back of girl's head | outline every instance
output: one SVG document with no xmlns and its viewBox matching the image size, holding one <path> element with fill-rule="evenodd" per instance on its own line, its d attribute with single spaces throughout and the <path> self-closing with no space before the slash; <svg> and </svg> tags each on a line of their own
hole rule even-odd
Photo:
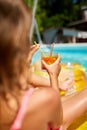
<svg viewBox="0 0 87 130">
<path fill-rule="evenodd" d="M 0 0 L 0 94 L 4 93 L 6 90 L 10 90 L 15 85 L 11 85 L 16 83 L 20 74 L 22 74 L 26 65 L 26 60 L 28 56 L 29 46 L 29 35 L 31 20 L 31 14 L 28 7 L 24 4 L 22 0 Z"/>
</svg>

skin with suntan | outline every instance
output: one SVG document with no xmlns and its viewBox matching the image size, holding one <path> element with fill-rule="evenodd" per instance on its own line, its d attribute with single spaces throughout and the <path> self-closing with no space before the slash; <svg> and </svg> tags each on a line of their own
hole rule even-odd
<svg viewBox="0 0 87 130">
<path fill-rule="evenodd" d="M 32 87 L 34 88 L 34 92 L 32 94 L 28 103 L 27 104 L 27 109 L 22 123 L 21 130 L 47 130 L 49 124 L 52 129 L 59 128 L 63 123 L 63 130 L 76 118 L 79 117 L 79 116 L 87 111 L 87 99 L 86 92 L 87 94 L 87 89 L 84 89 L 81 93 L 77 94 L 76 95 L 66 99 L 65 101 L 61 99 L 59 91 L 59 82 L 58 78 L 61 68 L 61 62 L 60 64 L 61 59 L 59 55 L 57 59 L 52 65 L 47 65 L 43 60 L 42 63 L 44 67 L 47 71 L 49 75 L 50 82 L 50 86 L 48 87 L 38 87 L 32 86 L 36 83 L 34 82 L 33 84 L 29 83 L 29 79 L 32 73 L 28 73 L 31 66 L 30 64 L 31 62 L 32 55 L 30 50 L 32 50 L 29 39 L 29 35 L 31 24 L 31 20 L 32 18 L 30 9 L 24 4 L 22 0 L 1 0 L 0 3 L 0 27 L 1 25 L 0 32 L 0 130 L 10 130 L 11 127 L 17 115 L 21 105 L 23 97 L 26 95 L 27 90 L 28 90 Z M 74 114 L 72 115 L 70 120 L 70 112 Z M 37 50 L 38 46 L 36 45 L 35 50 Z M 80 115 L 78 113 L 78 108 L 79 110 Z M 76 107 L 73 106 L 78 106 Z"/>
</svg>

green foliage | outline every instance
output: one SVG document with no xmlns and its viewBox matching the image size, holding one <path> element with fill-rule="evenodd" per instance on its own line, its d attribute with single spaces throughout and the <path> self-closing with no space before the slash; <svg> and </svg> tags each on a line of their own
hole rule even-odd
<svg viewBox="0 0 87 130">
<path fill-rule="evenodd" d="M 36 17 L 40 32 L 42 33 L 45 29 L 52 27 L 66 27 L 69 23 L 79 20 L 81 20 L 82 15 L 81 12 L 82 14 L 81 10 L 81 6 L 86 5 L 87 5 L 87 0 L 78 0 L 74 3 L 73 4 L 73 0 L 54 0 L 56 1 L 52 0 L 38 0 L 38 3 L 36 13 Z M 23 0 L 28 4 L 32 6 L 30 7 L 33 7 L 34 1 L 35 0 Z"/>
<path fill-rule="evenodd" d="M 33 6 L 34 1 L 32 0 L 24 0 L 25 3 L 32 8 Z"/>
</svg>

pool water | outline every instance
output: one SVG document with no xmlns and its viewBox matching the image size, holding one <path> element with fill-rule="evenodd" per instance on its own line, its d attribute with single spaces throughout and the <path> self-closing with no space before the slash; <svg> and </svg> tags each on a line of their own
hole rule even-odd
<svg viewBox="0 0 87 130">
<path fill-rule="evenodd" d="M 82 65 L 86 70 L 87 73 L 87 44 L 56 44 L 55 43 L 53 52 L 56 52 L 60 54 L 61 56 L 61 62 L 64 63 L 69 63 L 67 62 L 74 63 L 78 63 Z M 33 57 L 32 63 L 33 61 L 33 63 L 39 59 L 40 59 L 41 55 L 41 52 L 38 50 Z M 41 45 L 41 49 L 45 52 L 49 52 L 51 49 L 50 45 Z"/>
</svg>

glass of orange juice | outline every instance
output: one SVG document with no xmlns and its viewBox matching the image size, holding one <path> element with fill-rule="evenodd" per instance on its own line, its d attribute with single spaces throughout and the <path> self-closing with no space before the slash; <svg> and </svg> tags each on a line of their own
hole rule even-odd
<svg viewBox="0 0 87 130">
<path fill-rule="evenodd" d="M 45 61 L 46 63 L 50 65 L 51 64 L 55 62 L 58 56 L 58 54 L 54 52 L 52 52 L 52 54 L 49 52 L 45 52 L 41 54 L 41 59 Z M 43 67 L 42 68 L 43 70 Z"/>
</svg>

